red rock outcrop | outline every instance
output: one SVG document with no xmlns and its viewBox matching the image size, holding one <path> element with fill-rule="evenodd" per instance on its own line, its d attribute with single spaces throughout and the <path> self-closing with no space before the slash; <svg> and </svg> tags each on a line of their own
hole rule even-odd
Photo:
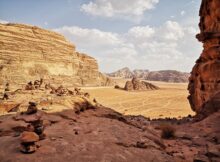
<svg viewBox="0 0 220 162">
<path fill-rule="evenodd" d="M 71 109 L 53 113 L 47 113 L 39 110 L 36 114 L 29 115 L 25 113 L 20 113 L 3 116 L 0 116 L 0 161 L 11 161 L 15 162 L 26 161 L 42 161 L 46 162 L 75 161 L 85 162 L 90 161 L 106 161 L 129 162 L 137 161 L 140 162 L 149 162 L 153 161 L 164 162 L 182 162 L 203 161 L 220 161 L 220 137 L 219 132 L 220 112 L 211 115 L 204 120 L 196 123 L 192 122 L 193 118 L 189 117 L 181 120 L 171 119 L 166 119 L 150 120 L 141 116 L 125 116 L 110 109 L 101 106 L 97 106 L 93 109 L 84 109 L 84 104 L 76 104 L 79 108 L 85 110 L 78 113 L 74 110 L 78 107 L 72 105 L 72 110 Z M 43 126 L 45 127 L 46 139 L 40 140 L 34 132 L 27 133 L 30 123 L 39 119 L 40 116 L 43 121 Z M 169 124 L 176 130 L 174 139 L 160 139 L 162 124 Z M 25 155 L 19 152 L 19 147 L 21 142 L 27 144 L 28 142 L 28 148 L 20 148 L 22 152 L 31 154 Z M 52 105 L 54 109 L 58 105 L 54 103 Z M 57 101 L 57 97 L 54 101 Z"/>
<path fill-rule="evenodd" d="M 61 35 L 51 31 L 46 30 L 33 26 L 18 24 L 0 24 L 0 86 L 8 82 L 13 85 L 17 84 L 22 85 L 32 80 L 36 80 L 42 78 L 46 81 L 49 80 L 54 84 L 61 85 L 74 85 L 95 86 L 104 85 L 109 83 L 109 79 L 102 74 L 98 70 L 98 66 L 97 61 L 93 58 L 85 54 L 80 53 L 75 51 L 75 46 L 70 43 Z"/>
<path fill-rule="evenodd" d="M 137 78 L 133 78 L 131 81 L 127 81 L 125 85 L 124 90 L 131 91 L 139 91 L 150 90 L 154 90 L 159 89 L 158 87 L 148 82 L 138 80 Z"/>
<path fill-rule="evenodd" d="M 96 109 L 89 109 L 80 113 L 81 114 L 76 113 L 72 110 L 67 110 L 51 114 L 41 112 L 43 123 L 47 137 L 45 140 L 39 140 L 36 134 L 27 132 L 26 132 L 20 128 L 26 128 L 25 126 L 28 122 L 29 116 L 27 115 L 21 114 L 5 116 L 0 116 L 0 157 L 1 161 L 11 161 L 15 162 L 24 161 L 41 161 L 48 162 L 53 161 L 57 162 L 66 161 L 75 161 L 79 162 L 96 161 L 105 161 L 130 162 L 134 161 L 145 162 L 156 161 L 173 162 L 174 160 L 172 156 L 168 155 L 165 151 L 163 142 L 145 118 L 126 117 L 110 109 L 102 107 L 96 107 Z M 19 142 L 28 143 L 28 148 L 20 148 L 23 153 L 32 153 L 34 154 L 25 155 L 19 152 Z M 39 145 L 39 148 L 34 147 Z"/>
<path fill-rule="evenodd" d="M 200 22 L 199 26 L 200 28 L 200 32 L 197 36 L 197 39 L 203 43 L 204 50 L 199 58 L 196 62 L 196 65 L 193 67 L 189 81 L 190 82 L 188 87 L 190 95 L 188 98 L 190 103 L 193 110 L 198 113 L 207 111 L 202 109 L 211 109 L 212 107 L 210 101 L 213 103 L 217 103 L 217 101 L 220 98 L 215 96 L 220 90 L 220 0 L 203 0 L 201 5 L 200 12 Z M 215 105 L 219 107 L 214 109 L 217 110 L 220 108 L 220 105 Z M 206 106 L 208 101 L 208 104 L 211 106 Z"/>
</svg>

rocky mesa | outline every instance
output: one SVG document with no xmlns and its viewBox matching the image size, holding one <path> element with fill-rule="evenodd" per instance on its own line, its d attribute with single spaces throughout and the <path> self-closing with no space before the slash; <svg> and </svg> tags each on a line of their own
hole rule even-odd
<svg viewBox="0 0 220 162">
<path fill-rule="evenodd" d="M 60 85 L 61 84 L 72 86 L 82 85 L 85 86 L 103 86 L 111 84 L 110 79 L 98 71 L 98 66 L 97 61 L 93 58 L 85 54 L 80 53 L 75 50 L 75 46 L 69 42 L 61 35 L 57 33 L 39 28 L 39 27 L 27 25 L 19 24 L 0 24 L 0 86 L 8 82 L 14 85 L 21 85 L 25 84 L 29 81 L 39 79 L 50 80 L 54 84 Z"/>
</svg>

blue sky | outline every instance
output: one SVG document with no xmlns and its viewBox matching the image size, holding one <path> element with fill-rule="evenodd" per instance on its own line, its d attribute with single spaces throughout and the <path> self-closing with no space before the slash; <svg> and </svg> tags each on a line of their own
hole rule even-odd
<svg viewBox="0 0 220 162">
<path fill-rule="evenodd" d="M 172 69 L 184 71 L 190 71 L 195 62 L 202 50 L 202 45 L 195 38 L 195 34 L 199 32 L 198 27 L 199 18 L 198 15 L 201 0 L 110 0 L 34 0 L 0 0 L 0 21 L 12 22 L 29 24 L 56 31 L 64 35 L 70 41 L 76 45 L 77 50 L 88 54 L 94 57 L 98 60 L 100 66 L 100 70 L 104 72 L 110 72 L 126 66 L 132 69 L 140 69 L 159 70 Z"/>
</svg>

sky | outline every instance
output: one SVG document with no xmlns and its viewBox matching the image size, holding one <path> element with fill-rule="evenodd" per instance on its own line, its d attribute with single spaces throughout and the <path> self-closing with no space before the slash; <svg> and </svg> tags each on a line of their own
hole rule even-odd
<svg viewBox="0 0 220 162">
<path fill-rule="evenodd" d="M 4 23 L 8 22 L 29 24 L 38 26 L 47 29 L 55 31 L 63 35 L 76 46 L 76 50 L 80 52 L 85 53 L 97 59 L 99 66 L 101 72 L 112 72 L 124 67 L 129 67 L 131 70 L 136 69 L 163 70 L 177 70 L 186 72 L 190 72 L 202 50 L 202 44 L 196 40 L 195 35 L 200 32 L 198 27 L 199 19 L 198 15 L 201 0 L 0 0 L 0 23 Z"/>
</svg>

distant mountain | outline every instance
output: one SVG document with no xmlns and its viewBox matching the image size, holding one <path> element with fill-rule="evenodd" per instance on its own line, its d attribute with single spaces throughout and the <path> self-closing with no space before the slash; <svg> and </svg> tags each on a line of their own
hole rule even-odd
<svg viewBox="0 0 220 162">
<path fill-rule="evenodd" d="M 169 70 L 153 71 L 138 69 L 132 71 L 127 67 L 126 67 L 112 73 L 107 74 L 108 76 L 113 77 L 126 78 L 130 78 L 134 77 L 147 80 L 153 81 L 157 81 L 174 82 L 179 83 L 184 82 L 188 82 L 188 79 L 190 74 L 185 72 L 182 72 L 174 70 Z"/>
<path fill-rule="evenodd" d="M 189 73 L 177 71 L 175 70 L 163 70 L 161 71 L 153 71 L 148 74 L 147 78 L 145 78 L 145 79 L 153 81 L 157 81 L 174 82 L 178 83 L 183 82 L 188 82 L 188 79 L 190 75 Z"/>
<path fill-rule="evenodd" d="M 127 78 L 132 78 L 133 76 L 133 72 L 131 71 L 130 70 L 128 67 L 124 67 L 126 68 L 123 68 L 115 72 L 107 74 L 107 75 L 112 77 Z"/>
<path fill-rule="evenodd" d="M 138 78 L 147 78 L 148 74 L 149 76 L 150 71 L 148 70 L 135 69 L 137 70 L 133 70 L 133 76 L 137 77 Z"/>
</svg>

